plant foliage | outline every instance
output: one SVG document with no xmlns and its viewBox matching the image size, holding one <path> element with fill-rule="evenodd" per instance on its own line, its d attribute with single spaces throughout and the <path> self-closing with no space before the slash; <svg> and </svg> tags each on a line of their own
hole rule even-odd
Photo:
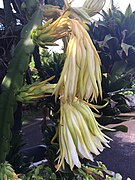
<svg viewBox="0 0 135 180">
<path fill-rule="evenodd" d="M 135 74 L 135 64 L 134 60 L 135 52 L 135 42 L 134 44 L 135 33 L 134 28 L 135 30 L 135 15 L 130 6 L 129 4 L 126 11 L 124 15 L 122 12 L 115 8 L 112 11 L 110 8 L 108 12 L 103 11 L 102 13 L 102 17 L 103 18 L 98 21 L 91 24 L 89 32 L 91 37 L 92 37 L 96 47 L 100 55 L 102 63 L 103 85 L 102 83 L 104 97 L 110 97 L 115 103 L 116 101 L 117 106 L 116 112 L 122 112 L 130 111 L 130 106 L 129 108 L 126 102 L 129 100 L 124 96 L 119 94 L 133 87 Z M 123 105 L 123 108 L 120 108 L 121 105 Z M 122 100 L 123 98 L 123 104 L 121 104 Z M 116 109 L 115 108 L 114 105 L 112 109 Z"/>
</svg>

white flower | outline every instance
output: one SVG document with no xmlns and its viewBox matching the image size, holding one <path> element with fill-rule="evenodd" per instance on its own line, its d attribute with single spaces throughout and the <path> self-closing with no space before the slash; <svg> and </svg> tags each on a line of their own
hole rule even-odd
<svg viewBox="0 0 135 180">
<path fill-rule="evenodd" d="M 93 16 L 99 12 L 100 12 L 100 11 L 103 7 L 105 4 L 106 0 L 80 0 L 82 1 L 78 0 L 64 0 L 65 2 L 65 7 L 70 10 L 73 14 L 72 14 L 74 17 L 80 19 L 78 20 L 89 21 L 89 18 Z"/>
</svg>

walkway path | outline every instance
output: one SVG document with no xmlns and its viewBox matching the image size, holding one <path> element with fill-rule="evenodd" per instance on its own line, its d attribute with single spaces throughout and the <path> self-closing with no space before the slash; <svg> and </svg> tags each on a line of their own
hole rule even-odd
<svg viewBox="0 0 135 180">
<path fill-rule="evenodd" d="M 96 159 L 97 160 L 101 160 L 107 167 L 109 169 L 115 172 L 119 172 L 123 177 L 123 180 L 126 180 L 127 177 L 129 177 L 133 180 L 135 180 L 135 119 L 135 113 L 131 113 L 133 114 L 121 114 L 121 118 L 125 118 L 130 120 L 123 123 L 122 124 L 127 126 L 128 128 L 128 132 L 126 133 L 120 132 L 111 132 L 107 133 L 113 140 L 114 141 L 110 143 L 111 148 L 110 149 L 106 148 Z M 25 132 L 25 137 L 24 135 L 27 144 L 26 144 L 25 148 L 41 144 L 41 142 L 42 136 L 40 127 L 42 120 L 42 118 L 37 118 L 31 124 L 26 126 L 23 129 L 24 134 Z M 117 124 L 114 125 L 108 125 L 112 127 L 119 125 Z"/>
<path fill-rule="evenodd" d="M 115 172 L 118 172 L 123 176 L 123 180 L 126 180 L 127 177 L 129 177 L 133 180 L 135 180 L 135 120 L 130 120 L 120 124 L 122 125 L 126 125 L 128 128 L 128 132 L 126 133 L 120 131 L 111 133 L 109 131 L 108 136 L 110 136 L 113 140 L 114 141 L 110 143 L 111 148 L 109 150 L 108 148 L 104 150 L 104 151 L 100 156 L 95 159 L 97 160 L 101 160 L 107 167 L 109 169 Z M 111 125 L 111 127 L 116 126 L 116 123 L 115 125 Z"/>
</svg>

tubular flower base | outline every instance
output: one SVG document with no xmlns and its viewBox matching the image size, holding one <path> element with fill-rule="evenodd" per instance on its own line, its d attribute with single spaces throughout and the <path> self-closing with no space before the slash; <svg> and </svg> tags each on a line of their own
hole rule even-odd
<svg viewBox="0 0 135 180">
<path fill-rule="evenodd" d="M 51 96 L 53 92 L 55 87 L 56 87 L 56 84 L 49 84 L 48 82 L 54 78 L 55 77 L 50 77 L 50 78 L 45 80 L 41 82 L 36 82 L 32 84 L 24 86 L 18 90 L 16 92 L 16 100 L 24 103 L 32 103 L 34 100 L 46 97 Z"/>
<path fill-rule="evenodd" d="M 62 15 L 56 20 L 53 22 L 52 23 L 53 19 L 49 19 L 43 26 L 38 26 L 35 30 L 34 28 L 31 34 L 31 37 L 34 43 L 44 48 L 47 46 L 56 45 L 58 45 L 54 42 L 57 41 L 57 40 L 62 38 L 68 36 L 69 30 L 68 24 L 67 20 L 68 22 L 67 16 L 71 15 L 70 14 L 70 12 L 68 11 Z"/>
<path fill-rule="evenodd" d="M 81 100 L 76 99 L 71 103 L 67 103 L 69 102 L 63 103 L 61 99 L 61 115 L 60 122 L 58 130 L 59 140 L 59 155 L 57 159 L 58 159 L 57 170 L 59 170 L 61 166 L 64 168 L 64 159 L 68 163 L 72 171 L 73 168 L 75 164 L 80 169 L 81 165 L 79 158 L 85 158 L 90 160 L 93 161 L 93 154 L 98 155 L 103 151 L 104 147 L 104 146 L 109 147 L 108 143 L 111 139 L 100 131 L 100 125 L 98 124 L 90 107 Z"/>
<path fill-rule="evenodd" d="M 55 89 L 54 92 L 56 98 L 60 95 L 64 96 L 64 100 L 67 101 L 73 101 L 76 96 L 79 98 L 93 101 L 93 100 L 97 101 L 98 96 L 102 97 L 101 77 L 101 73 L 100 66 L 101 64 L 99 56 L 95 48 L 89 35 L 82 24 L 77 21 L 78 20 L 69 19 L 69 23 L 72 30 L 69 37 L 70 38 L 68 44 L 66 53 L 67 57 L 59 80 Z M 86 25 L 85 26 L 87 29 Z"/>
</svg>

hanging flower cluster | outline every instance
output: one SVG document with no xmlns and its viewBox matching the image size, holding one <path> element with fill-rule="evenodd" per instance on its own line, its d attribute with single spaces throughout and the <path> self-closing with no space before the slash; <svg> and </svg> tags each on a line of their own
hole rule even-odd
<svg viewBox="0 0 135 180">
<path fill-rule="evenodd" d="M 67 37 L 68 40 L 66 52 L 66 57 L 63 69 L 59 80 L 54 89 L 55 99 L 60 98 L 60 123 L 58 129 L 59 149 L 58 154 L 59 152 L 58 158 L 57 169 L 58 171 L 62 165 L 63 169 L 65 160 L 69 165 L 72 171 L 75 164 L 79 169 L 81 166 L 80 158 L 85 158 L 93 161 L 93 155 L 99 155 L 103 150 L 105 146 L 109 147 L 108 144 L 111 139 L 102 133 L 101 129 L 104 129 L 97 122 L 95 118 L 94 114 L 91 109 L 92 105 L 85 102 L 89 101 L 93 101 L 97 102 L 98 97 L 102 98 L 101 76 L 101 72 L 100 68 L 101 64 L 99 56 L 87 31 L 88 26 L 84 23 L 90 19 L 88 18 L 101 10 L 106 0 L 87 0 L 84 2 L 82 7 L 72 7 L 72 2 L 65 0 L 65 13 L 53 22 L 50 20 L 43 26 L 39 27 L 32 32 L 32 38 L 35 43 L 43 47 L 47 45 L 54 45 L 56 40 L 62 38 Z"/>
</svg>

